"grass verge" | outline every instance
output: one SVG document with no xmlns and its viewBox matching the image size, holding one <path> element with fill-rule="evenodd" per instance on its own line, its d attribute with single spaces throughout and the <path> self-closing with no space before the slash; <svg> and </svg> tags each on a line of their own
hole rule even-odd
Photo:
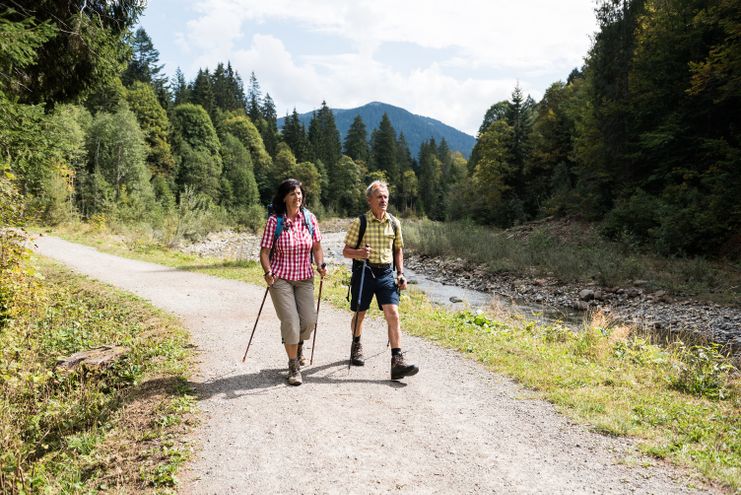
<svg viewBox="0 0 741 495">
<path fill-rule="evenodd" d="M 194 421 L 193 409 L 195 401 L 186 380 L 189 358 L 187 333 L 174 318 L 133 296 L 74 274 L 45 259 L 37 259 L 38 271 L 35 286 L 28 291 L 35 300 L 26 306 L 34 308 L 18 317 L 0 333 L 0 492 L 9 494 L 62 493 L 174 493 L 177 469 L 190 454 L 183 437 Z M 101 370 L 79 367 L 70 372 L 56 367 L 57 360 L 80 351 L 111 344 L 128 347 L 128 352 L 110 368 Z"/>
<path fill-rule="evenodd" d="M 406 332 L 432 340 L 443 346 L 457 350 L 495 371 L 508 375 L 556 405 L 561 412 L 605 434 L 635 438 L 644 453 L 698 471 L 708 479 L 737 491 L 741 491 L 741 380 L 738 373 L 715 346 L 687 346 L 678 341 L 669 346 L 653 344 L 649 338 L 627 327 L 615 325 L 599 315 L 577 333 L 560 324 L 540 325 L 528 320 L 498 319 L 491 315 L 454 312 L 432 305 L 422 293 L 411 289 L 402 295 L 402 326 Z M 110 252 L 222 277 L 262 284 L 262 271 L 256 261 L 238 262 L 202 258 L 166 251 L 150 245 L 129 252 L 120 240 L 113 242 L 103 234 L 93 240 L 88 233 L 65 236 L 84 241 Z M 338 269 L 324 283 L 323 298 L 336 307 L 345 308 L 347 274 Z"/>
</svg>

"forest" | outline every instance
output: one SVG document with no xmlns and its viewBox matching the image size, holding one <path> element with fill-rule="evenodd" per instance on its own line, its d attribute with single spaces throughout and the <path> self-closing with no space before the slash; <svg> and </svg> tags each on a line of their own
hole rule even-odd
<svg viewBox="0 0 741 495">
<path fill-rule="evenodd" d="M 664 255 L 738 256 L 741 234 L 739 97 L 741 93 L 741 6 L 735 0 L 611 0 L 598 2 L 595 9 L 599 27 L 583 65 L 549 87 L 539 102 L 514 87 L 510 98 L 482 109 L 483 119 L 470 160 L 450 150 L 446 142 L 428 141 L 413 151 L 386 116 L 376 129 L 369 129 L 358 116 L 342 142 L 331 111 L 324 101 L 306 129 L 294 111 L 279 130 L 274 102 L 252 72 L 246 83 L 228 61 L 200 69 L 191 81 L 178 69 L 171 79 L 163 71 L 158 51 L 143 28 L 133 29 L 145 6 L 141 1 L 37 2 L 3 2 L 0 17 L 0 124 L 2 224 L 26 222 L 53 225 L 76 219 L 95 222 L 147 223 L 165 244 L 214 226 L 260 227 L 275 184 L 287 177 L 298 177 L 307 189 L 308 206 L 322 216 L 348 216 L 363 210 L 362 189 L 369 180 L 381 177 L 389 182 L 395 212 L 438 220 L 470 219 L 480 224 L 507 227 L 550 216 L 570 216 L 599 223 L 602 235 Z"/>
</svg>

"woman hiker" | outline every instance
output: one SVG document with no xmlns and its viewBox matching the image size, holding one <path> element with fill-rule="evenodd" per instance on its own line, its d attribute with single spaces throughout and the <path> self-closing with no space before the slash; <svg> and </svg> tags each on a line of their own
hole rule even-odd
<svg viewBox="0 0 741 495">
<path fill-rule="evenodd" d="M 295 179 L 286 179 L 280 184 L 272 202 L 272 213 L 269 217 L 261 241 L 260 260 L 273 304 L 281 324 L 281 333 L 286 352 L 289 358 L 287 382 L 291 385 L 301 385 L 302 379 L 300 368 L 305 362 L 303 355 L 303 343 L 310 337 L 317 318 L 313 297 L 314 273 L 311 263 L 312 258 L 321 277 L 324 278 L 327 272 L 321 244 L 321 235 L 316 217 L 303 206 L 305 195 L 301 182 Z"/>
</svg>

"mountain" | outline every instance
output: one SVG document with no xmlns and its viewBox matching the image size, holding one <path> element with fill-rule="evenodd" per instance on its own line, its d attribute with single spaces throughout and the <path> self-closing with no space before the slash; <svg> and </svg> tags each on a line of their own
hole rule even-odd
<svg viewBox="0 0 741 495">
<path fill-rule="evenodd" d="M 413 114 L 402 108 L 379 102 L 372 102 L 362 106 L 351 109 L 332 109 L 336 124 L 344 143 L 344 138 L 356 115 L 360 115 L 366 126 L 369 140 L 372 131 L 378 127 L 384 113 L 387 114 L 397 134 L 403 132 L 413 157 L 417 156 L 420 146 L 423 142 L 433 137 L 438 144 L 444 137 L 452 151 L 459 151 L 468 159 L 475 142 L 475 138 L 437 120 L 427 117 Z M 300 114 L 300 120 L 307 129 L 312 117 L 312 112 Z M 285 117 L 278 119 L 278 127 L 282 129 Z"/>
</svg>

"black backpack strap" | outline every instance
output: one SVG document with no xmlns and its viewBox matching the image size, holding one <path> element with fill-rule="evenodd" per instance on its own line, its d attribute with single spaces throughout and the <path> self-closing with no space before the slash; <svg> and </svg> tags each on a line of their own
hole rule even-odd
<svg viewBox="0 0 741 495">
<path fill-rule="evenodd" d="M 355 250 L 359 248 L 365 233 L 367 225 L 367 219 L 365 215 L 366 214 L 363 214 L 359 216 L 359 222 L 360 222 L 357 242 L 355 246 Z"/>
<path fill-rule="evenodd" d="M 367 219 L 364 213 L 358 217 L 359 221 L 359 227 L 358 238 L 354 249 L 358 249 L 361 243 L 365 233 L 367 225 Z M 352 266 L 350 282 L 348 286 L 347 299 L 350 302 L 350 289 L 352 285 L 355 275 L 357 262 L 353 258 L 352 262 Z"/>
<path fill-rule="evenodd" d="M 400 224 L 396 218 L 388 212 L 386 212 L 387 216 L 388 216 L 393 228 L 394 234 L 394 243 L 399 234 L 398 228 Z M 395 271 L 396 267 L 395 258 L 393 252 L 393 243 L 392 246 L 392 270 Z"/>
</svg>

